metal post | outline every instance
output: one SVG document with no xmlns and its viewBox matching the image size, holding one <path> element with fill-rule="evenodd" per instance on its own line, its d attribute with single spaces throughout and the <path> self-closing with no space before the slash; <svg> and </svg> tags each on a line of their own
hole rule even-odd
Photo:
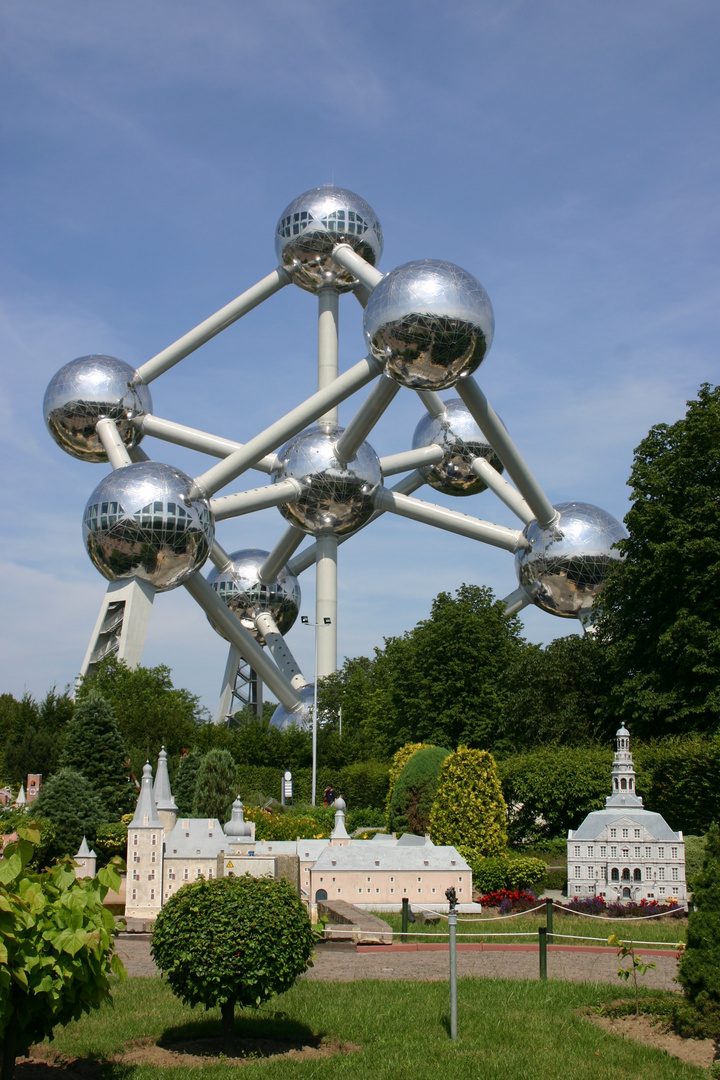
<svg viewBox="0 0 720 1080">
<path fill-rule="evenodd" d="M 318 390 L 320 391 L 331 385 L 338 378 L 339 324 L 339 294 L 333 286 L 321 288 L 318 294 L 319 311 L 318 324 Z M 336 404 L 318 418 L 318 424 L 328 430 L 334 429 L 338 423 L 338 409 Z"/>
<path fill-rule="evenodd" d="M 338 540 L 334 534 L 323 534 L 317 538 L 316 591 L 316 622 L 319 626 L 316 651 L 317 665 L 316 675 L 323 679 L 337 670 L 337 556 Z"/>
<path fill-rule="evenodd" d="M 547 980 L 547 927 L 538 927 L 539 941 L 539 975 L 541 980 Z"/>
<path fill-rule="evenodd" d="M 546 898 L 546 920 L 547 942 L 552 945 L 553 942 L 553 902 L 551 898 Z"/>
<path fill-rule="evenodd" d="M 457 963 L 456 944 L 457 912 L 451 907 L 448 917 L 449 931 L 450 986 L 450 1036 L 452 1040 L 457 1040 Z"/>
<path fill-rule="evenodd" d="M 401 929 L 401 943 L 407 944 L 408 919 L 409 900 L 407 897 L 403 897 L 402 902 Z"/>
<path fill-rule="evenodd" d="M 312 730 L 312 777 L 311 800 L 312 807 L 316 805 L 317 763 L 317 704 L 318 682 L 318 624 L 317 620 L 314 627 L 315 635 L 315 649 L 313 699 Z"/>
<path fill-rule="evenodd" d="M 389 512 L 497 547 L 507 550 L 514 553 L 529 546 L 520 530 L 513 530 L 437 505 L 403 495 L 381 486 L 374 493 L 373 500 L 376 510 Z"/>
</svg>

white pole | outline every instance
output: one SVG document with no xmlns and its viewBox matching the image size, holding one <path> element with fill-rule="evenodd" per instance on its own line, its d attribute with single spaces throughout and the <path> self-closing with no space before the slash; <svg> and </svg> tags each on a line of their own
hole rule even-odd
<svg viewBox="0 0 720 1080">
<path fill-rule="evenodd" d="M 312 806 L 316 806 L 317 764 L 317 705 L 318 683 L 318 622 L 316 621 L 314 626 L 315 634 L 314 688 L 313 697 L 312 730 L 312 779 L 311 802 Z"/>
<path fill-rule="evenodd" d="M 368 383 L 381 372 L 381 364 L 369 355 L 338 377 L 331 385 L 318 392 L 245 444 L 242 448 L 194 480 L 193 495 L 204 494 L 209 497 L 256 463 L 269 452 L 275 449 L 335 405 Z"/>
<path fill-rule="evenodd" d="M 339 364 L 339 294 L 334 287 L 328 286 L 321 289 L 318 294 L 318 390 L 322 390 L 331 385 L 338 378 Z M 327 430 L 333 430 L 338 425 L 338 410 L 336 405 L 318 418 L 318 424 Z"/>
<path fill-rule="evenodd" d="M 472 377 L 459 379 L 456 385 L 457 391 L 505 467 L 508 473 L 532 511 L 541 528 L 548 528 L 558 520 L 558 514 L 542 490 L 502 423 L 478 385 Z"/>
<path fill-rule="evenodd" d="M 485 484 L 491 490 L 527 525 L 536 517 L 522 496 L 491 464 L 486 458 L 479 456 L 472 460 L 471 469 Z"/>
<path fill-rule="evenodd" d="M 134 421 L 135 425 L 142 434 L 221 458 L 226 458 L 244 447 L 243 443 L 218 436 L 149 414 L 138 418 Z M 258 460 L 250 467 L 269 474 L 276 469 L 279 463 L 275 455 L 271 454 Z"/>
<path fill-rule="evenodd" d="M 521 530 L 513 530 L 429 503 L 393 492 L 380 487 L 374 497 L 375 505 L 378 509 L 388 511 L 413 520 L 430 525 L 513 552 L 513 553 L 528 546 Z"/>
<path fill-rule="evenodd" d="M 339 713 L 339 740 L 341 740 L 342 734 L 342 706 L 340 706 L 338 711 Z"/>
<path fill-rule="evenodd" d="M 306 534 L 291 524 L 285 531 L 273 549 L 268 555 L 259 569 L 258 574 L 259 580 L 266 584 L 274 583 L 280 571 L 285 565 L 290 557 L 305 538 Z"/>
<path fill-rule="evenodd" d="M 334 451 L 336 458 L 342 462 L 349 462 L 354 459 L 360 446 L 399 391 L 400 384 L 382 374 L 358 411 L 335 444 Z"/>
<path fill-rule="evenodd" d="M 133 463 L 128 451 L 120 436 L 114 421 L 108 418 L 103 418 L 96 423 L 96 432 L 111 465 L 114 470 L 123 468 Z"/>
<path fill-rule="evenodd" d="M 291 281 L 291 277 L 284 268 L 279 267 L 263 279 L 138 368 L 132 381 L 134 385 L 141 383 L 149 383 L 245 314 Z"/>
<path fill-rule="evenodd" d="M 379 458 L 383 477 L 392 475 L 412 469 L 438 464 L 443 460 L 444 454 L 443 449 L 438 445 L 433 443 L 431 445 Z"/>
<path fill-rule="evenodd" d="M 283 481 L 250 490 L 216 498 L 210 501 L 210 506 L 216 521 L 224 520 L 253 512 L 257 510 L 279 505 L 296 502 L 302 491 L 300 484 L 294 479 L 290 478 Z"/>
<path fill-rule="evenodd" d="M 316 621 L 318 625 L 318 670 L 320 678 L 325 678 L 337 669 L 337 554 L 338 542 L 335 534 L 325 534 L 317 537 L 316 594 Z"/>
<path fill-rule="evenodd" d="M 515 614 L 532 603 L 537 588 L 528 589 L 521 585 L 507 596 L 501 602 L 506 606 L 506 615 L 511 615 Z"/>
<path fill-rule="evenodd" d="M 425 390 L 417 390 L 416 392 L 430 416 L 434 419 L 443 419 L 446 414 L 445 406 L 442 400 L 435 391 Z"/>
<path fill-rule="evenodd" d="M 348 244 L 343 243 L 337 245 L 333 250 L 332 256 L 334 261 L 354 275 L 365 289 L 371 292 L 382 279 L 384 275 L 362 257 Z"/>
</svg>

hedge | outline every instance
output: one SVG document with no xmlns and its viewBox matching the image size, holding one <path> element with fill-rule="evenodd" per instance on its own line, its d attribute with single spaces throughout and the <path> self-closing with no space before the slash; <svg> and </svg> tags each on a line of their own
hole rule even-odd
<svg viewBox="0 0 720 1080">
<path fill-rule="evenodd" d="M 345 799 L 349 809 L 371 807 L 384 810 L 389 785 L 389 766 L 383 762 L 368 761 L 354 764 L 335 770 L 319 768 L 316 788 L 318 801 L 322 802 L 322 794 L 326 786 L 330 786 Z M 271 767 L 241 765 L 237 767 L 237 781 L 239 793 L 244 802 L 251 802 L 259 792 L 280 802 L 282 769 Z M 312 773 L 310 769 L 300 769 L 293 773 L 294 803 L 311 803 L 311 793 Z"/>
</svg>

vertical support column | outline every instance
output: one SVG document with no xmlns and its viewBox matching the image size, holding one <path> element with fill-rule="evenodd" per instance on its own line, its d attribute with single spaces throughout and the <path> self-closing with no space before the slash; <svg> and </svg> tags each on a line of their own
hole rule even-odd
<svg viewBox="0 0 720 1080">
<path fill-rule="evenodd" d="M 262 717 L 263 687 L 262 679 L 244 659 L 235 646 L 230 645 L 221 692 L 214 720 L 216 725 L 223 725 L 232 720 L 236 712 L 247 712 L 258 717 Z"/>
<path fill-rule="evenodd" d="M 538 927 L 539 943 L 539 974 L 540 980 L 547 980 L 547 927 Z"/>
<path fill-rule="evenodd" d="M 155 589 L 150 585 L 135 578 L 110 582 L 81 668 L 81 676 L 87 675 L 104 657 L 114 654 L 131 668 L 136 668 L 141 661 L 155 593 Z"/>
<path fill-rule="evenodd" d="M 230 711 L 238 668 L 241 661 L 240 652 L 231 644 L 229 651 L 219 700 L 214 720 L 215 725 L 223 725 L 230 714 Z"/>
<path fill-rule="evenodd" d="M 329 286 L 321 289 L 318 294 L 319 311 L 318 324 L 318 390 L 322 390 L 336 380 L 338 376 L 339 321 L 339 295 L 335 287 Z M 338 426 L 338 408 L 335 406 L 318 418 L 319 427 L 329 430 Z"/>
<path fill-rule="evenodd" d="M 546 899 L 546 922 L 547 942 L 552 945 L 553 942 L 553 902 L 552 898 L 548 897 Z"/>
<path fill-rule="evenodd" d="M 337 668 L 337 554 L 338 540 L 334 534 L 327 534 L 317 537 L 316 590 L 317 656 L 317 675 L 320 680 L 333 673 Z M 329 624 L 324 623 L 326 618 L 330 619 Z"/>
</svg>

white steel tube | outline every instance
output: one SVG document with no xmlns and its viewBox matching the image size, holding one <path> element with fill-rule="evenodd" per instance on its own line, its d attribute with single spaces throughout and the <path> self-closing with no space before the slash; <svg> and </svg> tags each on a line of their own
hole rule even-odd
<svg viewBox="0 0 720 1080">
<path fill-rule="evenodd" d="M 520 530 L 512 530 L 436 505 L 395 493 L 380 487 L 375 496 L 375 504 L 378 509 L 389 511 L 416 521 L 430 525 L 513 552 L 525 547 L 526 542 Z"/>
<path fill-rule="evenodd" d="M 303 708 L 303 701 L 297 692 L 238 619 L 229 610 L 201 573 L 194 573 L 183 585 L 212 621 L 238 650 L 240 654 L 275 695 L 288 712 L 300 713 Z"/>
<path fill-rule="evenodd" d="M 359 283 L 351 290 L 363 309 L 367 306 L 371 294 L 371 290 Z"/>
<path fill-rule="evenodd" d="M 478 385 L 472 377 L 459 379 L 456 385 L 457 391 L 505 467 L 508 473 L 532 511 L 541 528 L 547 528 L 557 521 L 559 515 L 542 490 L 510 436 Z"/>
<path fill-rule="evenodd" d="M 111 465 L 114 470 L 123 468 L 133 463 L 127 448 L 121 438 L 114 421 L 108 418 L 103 418 L 96 423 L 96 432 Z"/>
<path fill-rule="evenodd" d="M 392 475 L 412 469 L 438 464 L 443 460 L 444 454 L 442 448 L 436 444 L 431 445 L 380 458 L 380 464 L 383 477 Z"/>
<path fill-rule="evenodd" d="M 322 390 L 333 383 L 338 378 L 339 334 L 339 293 L 329 285 L 318 292 L 318 390 Z M 318 418 L 319 425 L 330 430 L 338 426 L 338 410 L 336 405 Z"/>
<path fill-rule="evenodd" d="M 381 364 L 369 355 L 338 377 L 331 385 L 316 393 L 248 442 L 240 449 L 196 479 L 193 486 L 193 495 L 203 494 L 210 496 L 252 466 L 270 451 L 275 449 L 315 420 L 331 407 L 343 400 L 375 378 L 381 369 Z"/>
<path fill-rule="evenodd" d="M 333 673 L 337 667 L 337 553 L 338 543 L 336 535 L 328 534 L 317 537 L 316 594 L 317 652 L 318 678 L 324 678 Z M 329 618 L 330 622 L 325 624 L 325 618 Z"/>
<path fill-rule="evenodd" d="M 394 398 L 400 389 L 400 384 L 382 374 L 368 396 L 335 444 L 334 451 L 336 458 L 342 462 L 351 462 L 355 457 L 358 449 Z"/>
<path fill-rule="evenodd" d="M 314 628 L 315 639 L 314 662 L 313 704 L 312 715 L 312 771 L 311 794 L 311 805 L 316 806 L 317 768 L 317 728 L 318 724 L 317 709 L 318 685 L 318 625 L 316 621 Z"/>
<path fill-rule="evenodd" d="M 260 581 L 266 584 L 274 583 L 279 573 L 286 564 L 288 560 L 304 539 L 306 534 L 291 524 L 285 531 L 273 549 L 268 555 L 258 571 L 258 577 Z"/>
<path fill-rule="evenodd" d="M 507 596 L 501 602 L 506 606 L 506 615 L 511 615 L 515 614 L 532 603 L 535 590 L 529 590 L 521 585 Z"/>
<path fill-rule="evenodd" d="M 297 501 L 301 492 L 300 484 L 291 478 L 274 484 L 270 484 L 243 492 L 236 493 L 210 500 L 210 505 L 216 521 L 239 516 L 261 509 Z"/>
<path fill-rule="evenodd" d="M 445 417 L 446 411 L 443 401 L 435 391 L 423 390 L 417 390 L 416 392 L 430 416 L 435 419 L 441 419 Z"/>
<path fill-rule="evenodd" d="M 221 458 L 226 458 L 236 451 L 243 449 L 243 443 L 221 437 L 152 415 L 145 415 L 136 419 L 135 425 L 145 435 L 152 436 L 171 443 Z M 270 474 L 279 464 L 275 455 L 271 454 L 254 463 L 251 468 Z"/>
<path fill-rule="evenodd" d="M 151 460 L 148 454 L 140 446 L 136 446 L 129 449 L 129 455 L 133 463 L 137 463 Z"/>
<path fill-rule="evenodd" d="M 522 496 L 490 463 L 486 458 L 478 456 L 471 461 L 471 469 L 501 500 L 506 505 L 527 525 L 536 517 Z"/>
<path fill-rule="evenodd" d="M 371 292 L 382 279 L 384 275 L 362 257 L 347 243 L 337 244 L 332 253 L 333 260 L 356 277 L 362 286 Z"/>
<path fill-rule="evenodd" d="M 278 668 L 286 677 L 294 689 L 298 690 L 307 685 L 307 681 L 285 641 L 275 621 L 269 612 L 261 612 L 255 618 L 255 625 L 265 642 Z"/>
<path fill-rule="evenodd" d="M 264 278 L 138 368 L 132 380 L 134 385 L 151 382 L 181 360 L 290 282 L 292 278 L 284 268 L 279 267 Z"/>
<path fill-rule="evenodd" d="M 216 568 L 221 573 L 226 570 L 231 566 L 231 561 L 229 555 L 215 539 L 209 556 L 210 560 Z"/>
</svg>

